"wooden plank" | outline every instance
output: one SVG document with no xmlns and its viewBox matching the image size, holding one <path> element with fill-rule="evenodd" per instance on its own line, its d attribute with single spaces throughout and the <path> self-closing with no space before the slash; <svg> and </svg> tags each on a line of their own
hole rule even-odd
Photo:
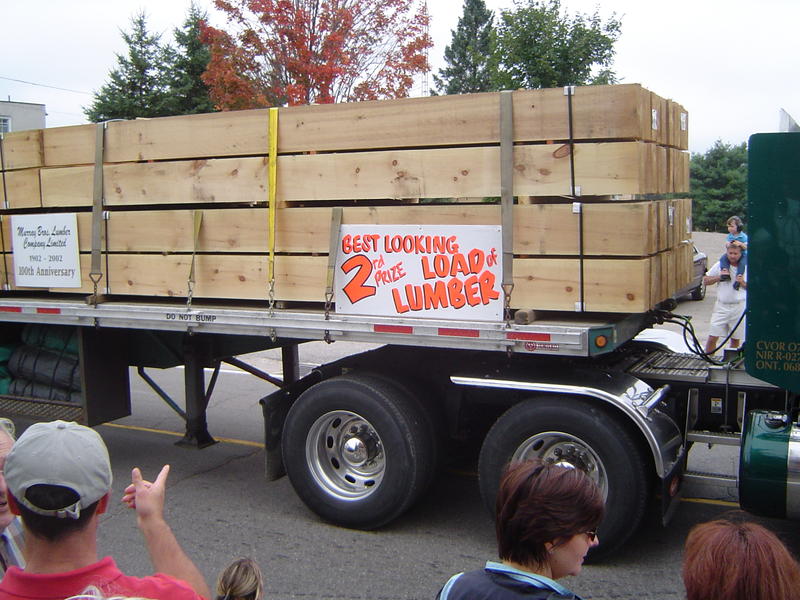
<svg viewBox="0 0 800 600">
<path fill-rule="evenodd" d="M 188 288 L 188 276 L 191 265 L 191 255 L 130 255 L 109 255 L 110 284 L 111 294 L 138 295 L 162 297 L 186 297 Z M 197 255 L 196 260 L 196 283 L 193 294 L 197 298 L 208 298 L 254 300 L 268 298 L 267 281 L 267 261 L 265 256 L 249 255 Z M 277 256 L 275 266 L 275 296 L 277 300 L 324 302 L 327 257 Z"/>
<path fill-rule="evenodd" d="M 658 214 L 654 202 L 584 204 L 584 254 L 592 256 L 645 256 L 658 251 Z M 141 211 L 109 211 L 106 224 L 108 231 L 108 250 L 112 252 L 191 252 L 194 247 L 192 210 L 145 210 Z M 514 253 L 522 255 L 574 255 L 578 254 L 579 215 L 573 213 L 571 203 L 559 204 L 518 205 L 514 207 Z M 268 249 L 267 210 L 260 208 L 204 209 L 197 251 L 218 253 L 247 252 L 264 253 Z M 344 207 L 343 224 L 424 224 L 433 225 L 464 224 L 475 225 L 500 223 L 500 206 L 488 204 L 470 205 L 442 204 L 432 205 L 365 207 Z M 327 254 L 332 209 L 327 207 L 278 209 L 276 221 L 276 251 L 283 253 Z M 91 251 L 91 212 L 77 213 L 80 251 Z M 2 224 L 7 253 L 11 251 L 10 219 L 4 219 Z"/>
<path fill-rule="evenodd" d="M 39 167 L 44 164 L 42 145 L 42 129 L 37 130 L 28 130 L 5 133 L 2 137 L 2 164 L 0 170 L 6 170 Z"/>
<path fill-rule="evenodd" d="M 46 168 L 41 170 L 41 198 L 42 206 L 46 208 L 69 207 L 91 207 L 93 200 L 93 182 L 94 166 L 75 166 L 67 168 Z"/>
<path fill-rule="evenodd" d="M 280 153 L 347 151 L 377 148 L 404 148 L 491 144 L 499 143 L 499 93 L 484 93 L 281 108 L 278 139 Z M 106 130 L 105 162 L 122 162 L 259 155 L 267 154 L 268 117 L 266 109 L 159 118 L 109 123 Z M 573 135 L 576 140 L 618 139 L 656 141 L 664 138 L 663 129 L 651 129 L 650 106 L 667 102 L 636 84 L 577 87 L 573 99 Z M 513 93 L 514 117 L 514 140 L 520 142 L 569 139 L 567 101 L 562 88 L 539 90 L 518 90 Z M 44 130 L 44 164 L 51 167 L 94 163 L 95 124 Z"/>
<path fill-rule="evenodd" d="M 280 156 L 278 162 L 278 201 L 340 201 L 386 199 L 448 198 L 498 196 L 500 192 L 499 147 L 469 147 L 308 155 Z M 220 203 L 265 201 L 267 193 L 266 170 L 263 157 L 107 165 L 104 169 L 106 206 L 123 206 L 178 203 Z M 583 195 L 640 194 L 658 193 L 657 152 L 655 145 L 637 142 L 575 144 L 575 177 Z M 548 196 L 569 194 L 571 181 L 569 145 L 526 145 L 514 147 L 514 190 L 517 195 Z M 93 167 L 48 168 L 42 171 L 42 202 L 45 207 L 91 206 Z"/>
<path fill-rule="evenodd" d="M 643 312 L 650 309 L 650 258 L 628 260 L 590 259 L 584 260 L 585 294 L 586 310 L 592 312 Z M 576 302 L 580 299 L 579 274 L 579 261 L 575 259 L 535 259 L 516 259 L 514 265 L 514 275 L 515 287 L 512 293 L 511 303 L 514 308 L 529 308 L 544 310 L 574 311 Z"/>
<path fill-rule="evenodd" d="M 93 164 L 95 160 L 96 125 L 92 124 L 50 128 L 43 129 L 43 166 L 49 166 Z"/>
<path fill-rule="evenodd" d="M 39 172 L 39 168 L 32 168 L 4 172 L 1 176 L 3 180 L 0 184 L 0 202 L 5 208 L 14 209 L 41 208 L 41 192 Z"/>
<path fill-rule="evenodd" d="M 643 312 L 651 308 L 651 286 L 658 281 L 651 273 L 651 264 L 655 257 L 633 259 L 588 259 L 584 260 L 586 309 L 590 312 Z M 512 307 L 527 309 L 573 311 L 579 296 L 578 276 L 580 260 L 564 258 L 515 258 L 514 271 L 515 287 L 512 297 Z M 155 297 L 186 297 L 191 255 L 113 254 L 108 256 L 110 273 L 109 288 L 110 294 Z M 266 257 L 257 255 L 197 255 L 195 298 L 267 300 Z M 277 300 L 320 303 L 324 302 L 326 256 L 277 256 L 276 261 L 276 279 L 275 296 Z M 94 290 L 88 276 L 91 258 L 84 253 L 81 258 L 83 288 L 52 289 L 51 292 L 89 294 Z M 16 287 L 11 273 L 11 289 L 33 289 Z M 105 277 L 100 283 L 104 292 Z"/>
</svg>

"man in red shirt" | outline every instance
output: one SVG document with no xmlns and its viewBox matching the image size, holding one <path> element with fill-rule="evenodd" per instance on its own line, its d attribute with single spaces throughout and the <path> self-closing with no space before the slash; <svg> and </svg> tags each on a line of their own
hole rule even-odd
<svg viewBox="0 0 800 600">
<path fill-rule="evenodd" d="M 132 470 L 132 483 L 126 488 L 123 501 L 136 511 L 138 526 L 144 537 L 156 574 L 140 579 L 122 574 L 110 556 L 97 560 L 97 531 L 100 516 L 107 508 L 112 480 L 111 468 L 107 449 L 100 435 L 92 429 L 73 423 L 55 421 L 32 425 L 17 441 L 6 459 L 5 472 L 9 503 L 13 512 L 21 515 L 26 535 L 26 566 L 24 571 L 16 567 L 9 568 L 0 584 L 0 600 L 59 600 L 79 594 L 92 584 L 106 596 L 123 595 L 149 598 L 155 600 L 197 600 L 210 597 L 210 591 L 202 575 L 181 548 L 163 515 L 165 488 L 169 467 L 165 465 L 154 482 L 144 481 L 138 467 Z"/>
</svg>

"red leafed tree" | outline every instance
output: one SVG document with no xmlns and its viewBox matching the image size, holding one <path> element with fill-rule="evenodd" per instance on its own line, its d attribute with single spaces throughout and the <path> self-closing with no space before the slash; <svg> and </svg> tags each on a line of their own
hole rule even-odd
<svg viewBox="0 0 800 600">
<path fill-rule="evenodd" d="M 211 47 L 211 58 L 203 78 L 217 107 L 222 110 L 228 110 L 288 104 L 326 103 L 407 96 L 413 84 L 414 75 L 429 71 L 426 51 L 432 44 L 427 28 L 429 17 L 424 3 L 417 6 L 419 0 L 215 0 L 215 6 L 227 15 L 228 31 L 204 25 L 201 38 Z"/>
</svg>

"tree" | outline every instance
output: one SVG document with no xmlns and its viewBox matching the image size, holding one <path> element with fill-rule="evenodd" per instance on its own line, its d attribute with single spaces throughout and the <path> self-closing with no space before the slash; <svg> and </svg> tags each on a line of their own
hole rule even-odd
<svg viewBox="0 0 800 600">
<path fill-rule="evenodd" d="M 202 76 L 206 69 L 210 60 L 210 48 L 200 40 L 200 24 L 207 19 L 207 14 L 192 3 L 182 28 L 174 29 L 174 36 L 177 47 L 170 62 L 168 71 L 169 81 L 168 108 L 170 114 L 189 114 L 214 112 L 214 105 L 210 98 L 208 87 L 202 80 Z"/>
<path fill-rule="evenodd" d="M 484 0 L 464 0 L 463 15 L 459 18 L 457 29 L 452 32 L 452 42 L 444 49 L 445 68 L 439 70 L 439 77 L 434 76 L 434 81 L 439 92 L 453 94 L 491 91 L 493 76 L 491 66 L 494 47 L 494 16 L 492 11 L 487 8 Z"/>
<path fill-rule="evenodd" d="M 211 61 L 203 77 L 218 108 L 227 109 L 287 104 L 322 103 L 407 96 L 413 84 L 413 77 L 429 69 L 425 52 L 432 44 L 426 31 L 429 18 L 424 3 L 414 12 L 415 0 L 215 0 L 215 6 L 226 13 L 232 30 L 228 32 L 205 25 L 202 39 L 211 46 Z"/>
<path fill-rule="evenodd" d="M 558 87 L 568 85 L 603 84 L 615 82 L 615 76 L 611 68 L 615 52 L 614 45 L 621 31 L 621 23 L 613 14 L 604 23 L 597 10 L 591 15 L 577 13 L 573 16 L 562 14 L 560 0 L 530 0 L 524 5 L 521 0 L 516 0 L 515 9 L 501 11 L 501 18 L 497 31 L 496 59 L 498 63 L 497 89 L 535 88 Z"/>
<path fill-rule="evenodd" d="M 131 18 L 131 29 L 129 33 L 121 31 L 122 37 L 128 47 L 127 55 L 117 54 L 118 67 L 110 72 L 109 81 L 96 92 L 91 107 L 83 109 L 89 121 L 96 122 L 113 119 L 131 119 L 139 117 L 157 117 L 169 114 L 167 105 L 168 83 L 162 65 L 170 62 L 171 54 L 160 45 L 160 34 L 150 34 L 147 29 L 147 19 L 144 11 Z"/>
<path fill-rule="evenodd" d="M 746 220 L 747 170 L 747 146 L 745 141 L 738 145 L 730 145 L 717 140 L 713 146 L 703 154 L 692 154 L 690 161 L 690 180 L 693 198 L 693 222 L 695 229 L 709 231 L 726 231 L 725 221 L 732 215 L 737 215 Z"/>
</svg>

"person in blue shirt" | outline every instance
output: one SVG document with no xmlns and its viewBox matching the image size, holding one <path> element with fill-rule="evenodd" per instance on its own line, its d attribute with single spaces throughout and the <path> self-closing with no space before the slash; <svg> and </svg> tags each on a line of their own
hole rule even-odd
<svg viewBox="0 0 800 600">
<path fill-rule="evenodd" d="M 739 274 L 744 274 L 747 264 L 747 254 L 748 236 L 743 230 L 743 222 L 738 216 L 734 215 L 729 218 L 726 223 L 727 224 L 728 234 L 726 238 L 726 250 L 730 245 L 734 245 L 740 248 L 742 252 L 742 256 L 739 262 Z M 730 263 L 725 252 L 719 259 L 721 281 L 726 281 L 730 280 Z M 739 290 L 739 283 L 734 281 L 733 288 Z"/>
<path fill-rule="evenodd" d="M 447 581 L 437 595 L 437 600 L 507 600 L 524 598 L 528 600 L 581 600 L 578 596 L 556 581 L 566 576 L 579 574 L 588 549 L 598 544 L 597 529 L 604 515 L 604 502 L 602 493 L 594 481 L 581 469 L 543 463 L 538 459 L 510 464 L 501 480 L 496 503 L 496 532 L 500 562 L 488 561 L 483 569 L 456 574 Z"/>
</svg>

